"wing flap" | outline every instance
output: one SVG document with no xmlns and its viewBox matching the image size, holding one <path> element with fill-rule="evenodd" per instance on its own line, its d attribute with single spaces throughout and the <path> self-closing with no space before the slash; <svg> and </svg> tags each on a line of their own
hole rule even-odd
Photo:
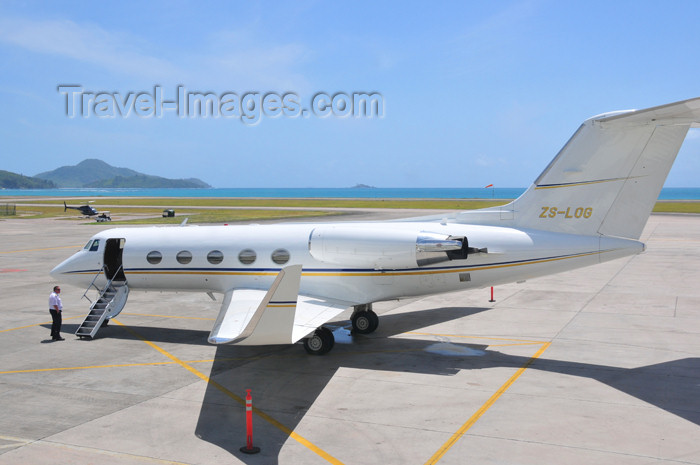
<svg viewBox="0 0 700 465">
<path fill-rule="evenodd" d="M 298 295 L 297 307 L 292 337 L 293 343 L 305 337 L 322 325 L 335 317 L 350 307 L 351 303 L 336 301 L 308 296 Z"/>
</svg>

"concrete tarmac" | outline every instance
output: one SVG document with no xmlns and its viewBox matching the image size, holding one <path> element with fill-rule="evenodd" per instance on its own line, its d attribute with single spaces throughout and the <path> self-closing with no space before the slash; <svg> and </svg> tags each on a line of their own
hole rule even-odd
<svg viewBox="0 0 700 465">
<path fill-rule="evenodd" d="M 370 336 L 350 336 L 347 321 L 335 324 L 336 346 L 326 357 L 307 356 L 301 345 L 264 347 L 214 347 L 205 342 L 220 305 L 204 294 L 132 293 L 122 314 L 90 342 L 72 335 L 89 308 L 82 289 L 63 285 L 65 341 L 51 343 L 48 296 L 54 283 L 48 274 L 52 267 L 84 245 L 92 234 L 111 225 L 79 225 L 67 220 L 0 220 L 0 464 L 122 465 L 127 464 L 466 464 L 700 464 L 700 216 L 652 215 L 642 237 L 648 248 L 644 254 L 592 267 L 495 289 L 496 302 L 491 303 L 486 289 L 374 305 L 380 316 L 379 330 Z M 262 449 L 258 455 L 246 455 L 238 449 L 246 444 L 244 390 L 251 389 L 254 401 L 254 444 Z"/>
</svg>

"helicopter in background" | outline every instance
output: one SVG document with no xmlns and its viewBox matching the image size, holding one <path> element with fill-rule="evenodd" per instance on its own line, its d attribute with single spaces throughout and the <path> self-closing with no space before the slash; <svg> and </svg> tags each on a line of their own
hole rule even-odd
<svg viewBox="0 0 700 465">
<path fill-rule="evenodd" d="M 67 209 L 72 209 L 80 211 L 83 216 L 88 217 L 96 217 L 96 222 L 102 222 L 111 221 L 110 211 L 106 211 L 100 212 L 90 205 L 89 204 L 93 202 L 91 200 L 88 204 L 80 206 L 68 206 L 64 200 L 64 211 L 67 211 Z"/>
</svg>

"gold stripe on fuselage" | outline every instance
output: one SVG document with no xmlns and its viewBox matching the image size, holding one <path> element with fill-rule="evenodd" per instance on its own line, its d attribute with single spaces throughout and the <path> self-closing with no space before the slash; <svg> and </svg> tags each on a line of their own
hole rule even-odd
<svg viewBox="0 0 700 465">
<path fill-rule="evenodd" d="M 357 277 L 390 276 L 431 275 L 489 270 L 546 263 L 601 254 L 613 251 L 613 250 L 588 252 L 566 256 L 536 259 L 519 262 L 467 267 L 444 269 L 433 269 L 398 271 L 330 271 L 326 272 L 320 271 L 303 271 L 301 276 L 310 277 Z M 190 271 L 186 269 L 163 271 L 155 270 L 151 271 L 145 270 L 131 271 L 127 269 L 124 274 L 133 275 L 197 275 L 220 276 L 277 276 L 280 271 Z M 90 272 L 80 272 L 75 274 L 93 275 L 94 271 Z"/>
</svg>

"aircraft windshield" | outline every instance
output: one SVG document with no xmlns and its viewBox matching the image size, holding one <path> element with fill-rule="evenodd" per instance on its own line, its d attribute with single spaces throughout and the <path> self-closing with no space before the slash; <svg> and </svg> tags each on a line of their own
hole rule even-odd
<svg viewBox="0 0 700 465">
<path fill-rule="evenodd" d="M 99 247 L 100 240 L 99 239 L 95 239 L 92 243 L 91 248 L 90 246 L 89 251 L 97 251 Z"/>
<path fill-rule="evenodd" d="M 90 239 L 84 247 L 84 251 L 85 250 L 89 249 L 92 243 L 92 238 L 91 241 Z"/>
</svg>

